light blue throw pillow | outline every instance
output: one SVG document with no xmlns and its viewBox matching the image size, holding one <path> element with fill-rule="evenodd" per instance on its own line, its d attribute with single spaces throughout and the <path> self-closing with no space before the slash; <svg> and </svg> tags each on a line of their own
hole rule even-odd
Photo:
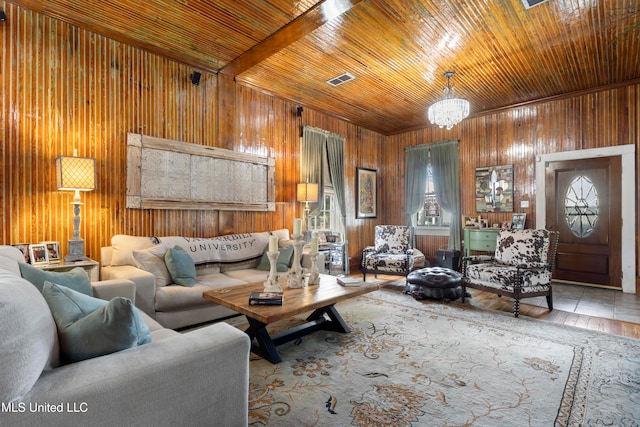
<svg viewBox="0 0 640 427">
<path fill-rule="evenodd" d="M 151 342 L 151 336 L 150 331 L 131 301 L 127 298 L 117 297 L 107 301 L 92 297 L 62 286 L 46 281 L 43 287 L 42 293 L 49 306 L 57 327 L 60 346 L 60 354 L 62 363 L 71 363 L 112 353 Z"/>
<path fill-rule="evenodd" d="M 292 258 L 294 250 L 293 245 L 290 245 L 279 248 L 279 255 L 276 262 L 276 271 L 281 272 L 286 272 L 291 265 Z M 259 264 L 259 265 L 255 268 L 259 270 L 270 271 L 270 262 L 267 255 L 267 251 L 265 251 Z"/>
<path fill-rule="evenodd" d="M 66 287 L 89 296 L 93 296 L 93 291 L 87 273 L 83 268 L 79 267 L 74 268 L 66 272 L 60 272 L 46 271 L 25 263 L 19 263 L 19 267 L 23 278 L 34 284 L 42 293 L 45 281 L 49 281 Z"/>
<path fill-rule="evenodd" d="M 165 252 L 165 263 L 173 282 L 174 283 L 181 286 L 190 287 L 195 284 L 196 272 L 195 263 L 189 254 L 181 246 L 175 246 Z"/>
</svg>

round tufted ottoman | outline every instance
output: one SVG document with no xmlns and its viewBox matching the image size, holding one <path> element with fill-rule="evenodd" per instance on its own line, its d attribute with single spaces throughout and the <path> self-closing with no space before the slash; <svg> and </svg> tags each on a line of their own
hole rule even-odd
<svg viewBox="0 0 640 427">
<path fill-rule="evenodd" d="M 462 296 L 462 286 L 463 275 L 455 270 L 441 267 L 428 267 L 411 272 L 407 277 L 407 283 L 405 293 L 412 295 L 414 298 L 419 300 L 427 298 L 447 300 L 449 301 L 454 300 Z"/>
</svg>

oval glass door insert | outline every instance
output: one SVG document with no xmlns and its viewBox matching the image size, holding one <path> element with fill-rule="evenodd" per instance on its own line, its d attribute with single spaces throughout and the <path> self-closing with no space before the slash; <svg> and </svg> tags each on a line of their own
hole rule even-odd
<svg viewBox="0 0 640 427">
<path fill-rule="evenodd" d="M 583 238 L 588 236 L 595 230 L 599 216 L 599 197 L 595 186 L 589 178 L 583 175 L 574 178 L 568 188 L 565 197 L 565 218 L 568 226 L 573 234 L 578 237 Z"/>
</svg>

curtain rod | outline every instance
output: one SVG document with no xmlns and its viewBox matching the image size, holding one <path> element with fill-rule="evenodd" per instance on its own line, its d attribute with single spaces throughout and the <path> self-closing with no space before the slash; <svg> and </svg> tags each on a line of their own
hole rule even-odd
<svg viewBox="0 0 640 427">
<path fill-rule="evenodd" d="M 320 133 L 327 134 L 331 134 L 332 132 L 322 129 L 307 125 L 305 125 L 304 124 L 303 129 L 306 129 Z"/>
<path fill-rule="evenodd" d="M 450 140 L 445 140 L 432 143 L 422 144 L 414 146 L 405 147 L 405 151 L 410 151 L 428 149 L 435 146 L 440 145 L 448 144 L 454 142 L 458 142 L 461 140 L 457 139 L 448 139 Z"/>
</svg>

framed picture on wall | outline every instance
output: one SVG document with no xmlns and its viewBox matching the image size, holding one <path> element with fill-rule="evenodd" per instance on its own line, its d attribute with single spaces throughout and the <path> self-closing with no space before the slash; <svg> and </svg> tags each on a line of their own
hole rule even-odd
<svg viewBox="0 0 640 427">
<path fill-rule="evenodd" d="M 513 165 L 502 165 L 498 166 L 491 166 L 476 168 L 475 173 L 475 188 L 476 212 L 513 212 L 513 193 L 514 189 L 513 176 Z"/>
<path fill-rule="evenodd" d="M 356 218 L 377 218 L 377 171 L 372 169 L 357 168 L 356 179 Z"/>
<path fill-rule="evenodd" d="M 59 242 L 52 241 L 39 242 L 45 245 L 47 249 L 48 258 L 48 262 L 52 264 L 61 263 L 60 250 L 60 246 Z"/>
<path fill-rule="evenodd" d="M 45 244 L 31 244 L 29 247 L 29 252 L 32 265 L 40 265 L 48 263 L 48 256 L 47 249 Z"/>
</svg>

